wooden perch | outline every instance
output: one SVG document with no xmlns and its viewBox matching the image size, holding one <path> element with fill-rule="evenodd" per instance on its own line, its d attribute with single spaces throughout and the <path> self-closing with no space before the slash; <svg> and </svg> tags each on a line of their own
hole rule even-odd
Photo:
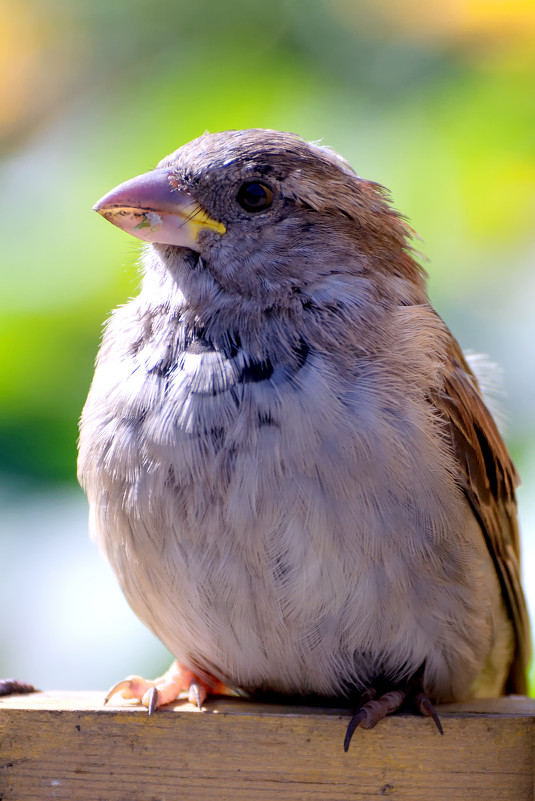
<svg viewBox="0 0 535 801">
<path fill-rule="evenodd" d="M 258 704 L 231 697 L 208 701 L 204 713 L 183 702 L 158 711 L 150 717 L 139 707 L 102 707 L 103 693 L 48 692 L 0 699 L 0 800 L 5 801 L 60 799 L 91 801 L 281 801 L 350 801 L 385 797 L 402 801 L 495 801 L 525 801 L 534 799 L 535 700 L 513 697 L 438 707 L 445 734 L 441 737 L 430 719 L 402 713 L 388 718 L 371 731 L 357 731 L 347 755 L 342 747 L 349 716 L 348 710 Z"/>
</svg>

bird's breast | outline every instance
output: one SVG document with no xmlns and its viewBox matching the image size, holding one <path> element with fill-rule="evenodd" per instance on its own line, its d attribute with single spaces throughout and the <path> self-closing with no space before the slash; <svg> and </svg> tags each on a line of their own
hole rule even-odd
<svg viewBox="0 0 535 801">
<path fill-rule="evenodd" d="M 289 362 L 251 359 L 240 347 L 224 352 L 195 337 L 176 353 L 165 343 L 136 348 L 114 359 L 110 353 L 97 369 L 82 425 L 81 470 L 93 510 L 95 531 L 117 573 L 131 606 L 180 659 L 194 659 L 234 684 L 294 691 L 335 692 L 356 672 L 362 678 L 375 669 L 402 664 L 416 669 L 428 655 L 429 637 L 440 641 L 461 614 L 481 615 L 481 587 L 467 573 L 470 546 L 461 537 L 466 514 L 424 401 L 415 409 L 405 402 L 406 390 L 372 364 L 344 378 L 335 361 L 298 341 Z M 437 607 L 437 583 L 444 599 Z"/>
</svg>

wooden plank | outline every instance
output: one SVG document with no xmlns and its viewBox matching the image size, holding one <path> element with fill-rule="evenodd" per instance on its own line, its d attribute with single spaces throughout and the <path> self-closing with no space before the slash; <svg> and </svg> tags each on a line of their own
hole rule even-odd
<svg viewBox="0 0 535 801">
<path fill-rule="evenodd" d="M 515 697 L 438 708 L 445 731 L 442 738 L 430 720 L 408 714 L 392 715 L 371 731 L 357 731 L 347 755 L 342 748 L 348 717 L 347 710 L 257 704 L 234 698 L 212 699 L 201 713 L 185 702 L 160 710 L 150 718 L 140 707 L 102 707 L 102 693 L 44 693 L 0 699 L 0 800 L 59 799 L 94 801 L 250 801 L 257 798 L 272 801 L 341 801 L 386 798 L 402 801 L 466 801 L 532 801 L 534 794 L 534 740 L 535 700 Z"/>
</svg>

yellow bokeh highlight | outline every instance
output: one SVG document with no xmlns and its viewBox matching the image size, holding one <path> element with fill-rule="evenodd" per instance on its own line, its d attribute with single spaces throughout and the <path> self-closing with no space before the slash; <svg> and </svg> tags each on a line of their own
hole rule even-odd
<svg viewBox="0 0 535 801">
<path fill-rule="evenodd" d="M 49 8 L 24 0 L 9 3 L 0 1 L 0 138 L 5 139 L 13 138 L 15 146 L 19 146 L 22 133 L 29 124 L 40 127 L 44 121 L 54 116 L 57 103 L 65 101 L 65 93 L 74 75 L 73 63 L 75 58 L 77 70 L 83 64 L 84 42 L 74 33 L 70 19 Z"/>
<path fill-rule="evenodd" d="M 2 112 L 0 119 L 0 128 L 2 132 L 12 127 L 21 116 L 25 113 L 34 75 L 39 65 L 39 53 L 43 34 L 39 30 L 35 20 L 28 8 L 22 3 L 5 3 L 2 12 L 2 23 L 0 27 L 0 105 Z"/>
<path fill-rule="evenodd" d="M 475 39 L 507 43 L 512 40 L 517 42 L 535 39 L 535 0 L 432 0 L 368 0 L 362 4 L 349 0 L 332 0 L 332 5 L 338 15 L 347 21 L 351 19 L 362 28 L 363 14 L 366 22 L 370 21 L 376 32 L 385 24 L 397 35 L 416 40 L 452 40 Z"/>
</svg>

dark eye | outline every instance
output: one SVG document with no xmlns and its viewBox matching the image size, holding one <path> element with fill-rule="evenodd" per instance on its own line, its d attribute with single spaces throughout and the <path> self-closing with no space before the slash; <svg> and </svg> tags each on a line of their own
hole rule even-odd
<svg viewBox="0 0 535 801">
<path fill-rule="evenodd" d="M 269 187 L 264 184 L 256 182 L 246 182 L 241 185 L 237 195 L 237 201 L 247 212 L 257 212 L 265 210 L 271 205 L 273 197 L 273 192 Z"/>
</svg>

